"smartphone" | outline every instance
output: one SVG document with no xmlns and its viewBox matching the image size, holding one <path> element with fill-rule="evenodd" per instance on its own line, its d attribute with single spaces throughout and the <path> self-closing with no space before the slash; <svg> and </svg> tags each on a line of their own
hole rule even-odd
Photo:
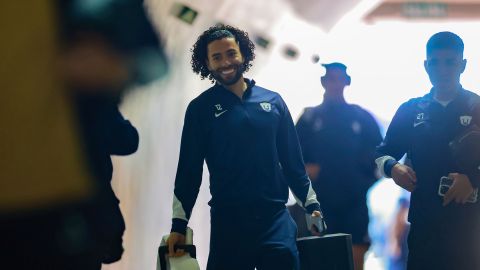
<svg viewBox="0 0 480 270">
<path fill-rule="evenodd" d="M 445 176 L 441 177 L 439 186 L 438 191 L 438 195 L 443 197 L 448 191 L 453 183 L 453 179 Z"/>
<path fill-rule="evenodd" d="M 453 183 L 453 179 L 445 176 L 441 177 L 438 189 L 438 195 L 442 197 L 444 197 L 452 185 Z M 472 203 L 476 203 L 478 199 L 478 188 L 475 188 L 474 190 L 467 201 L 467 202 Z"/>
</svg>

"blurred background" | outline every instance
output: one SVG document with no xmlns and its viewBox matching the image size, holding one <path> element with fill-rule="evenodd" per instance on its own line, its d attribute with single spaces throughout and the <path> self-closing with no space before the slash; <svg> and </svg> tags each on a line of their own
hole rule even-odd
<svg viewBox="0 0 480 270">
<path fill-rule="evenodd" d="M 140 138 L 139 150 L 132 156 L 113 158 L 113 188 L 119 200 L 126 224 L 124 239 L 125 252 L 121 261 L 101 268 L 111 270 L 154 269 L 156 264 L 156 252 L 162 236 L 170 232 L 173 188 L 185 110 L 188 102 L 212 85 L 207 81 L 202 81 L 191 71 L 189 50 L 200 34 L 210 26 L 219 23 L 229 24 L 247 31 L 256 44 L 256 60 L 246 77 L 254 79 L 260 85 L 280 93 L 288 105 L 295 121 L 305 108 L 321 104 L 323 92 L 319 79 L 324 71 L 320 63 L 341 62 L 347 65 L 353 83 L 345 90 L 347 102 L 358 104 L 370 111 L 385 131 L 398 106 L 409 98 L 423 95 L 431 88 L 423 67 L 426 40 L 433 34 L 440 31 L 452 31 L 462 37 L 465 43 L 465 57 L 468 61 L 462 81 L 464 87 L 479 94 L 480 76 L 480 40 L 477 35 L 480 28 L 480 0 L 416 0 L 279 0 L 261 1 L 239 0 L 144 0 L 145 10 L 162 42 L 161 46 L 169 69 L 160 70 L 159 75 L 145 83 L 131 85 L 124 95 L 120 108 L 124 116 L 137 128 Z M 372 188 L 369 195 L 369 203 L 371 218 L 370 231 L 373 243 L 367 257 L 365 270 L 387 269 L 390 251 L 387 239 L 402 193 L 390 179 L 381 179 Z M 190 221 L 201 269 L 205 268 L 209 241 L 208 172 L 205 167 L 204 180 Z M 114 0 L 83 0 L 93 6 Z M 152 62 L 150 69 L 158 68 L 157 62 Z M 145 70 L 149 68 L 147 56 L 141 59 L 147 62 Z"/>
</svg>

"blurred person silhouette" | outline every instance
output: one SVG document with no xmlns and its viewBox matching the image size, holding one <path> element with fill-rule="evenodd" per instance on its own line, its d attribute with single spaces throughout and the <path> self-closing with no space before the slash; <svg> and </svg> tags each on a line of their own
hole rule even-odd
<svg viewBox="0 0 480 270">
<path fill-rule="evenodd" d="M 296 226 L 285 207 L 290 187 L 298 199 L 299 203 L 312 217 L 321 218 L 320 207 L 305 170 L 295 129 L 288 108 L 279 94 L 256 85 L 254 80 L 244 78 L 243 74 L 251 67 L 254 56 L 254 45 L 246 32 L 231 26 L 218 25 L 209 28 L 199 36 L 192 50 L 192 68 L 202 79 L 207 78 L 216 84 L 190 102 L 186 111 L 174 190 L 172 227 L 168 240 L 169 256 L 181 256 L 185 251 L 173 247 L 185 243 L 186 228 L 201 185 L 203 165 L 205 159 L 210 174 L 211 238 L 207 270 L 219 269 L 298 269 L 298 253 L 296 243 Z"/>
<path fill-rule="evenodd" d="M 67 88 L 73 102 L 90 168 L 97 182 L 98 194 L 87 212 L 87 217 L 91 223 L 97 250 L 103 263 L 110 263 L 120 260 L 123 252 L 122 237 L 126 227 L 119 207 L 119 201 L 115 195 L 110 184 L 113 169 L 110 155 L 128 155 L 136 152 L 139 142 L 138 133 L 131 123 L 123 117 L 118 108 L 122 96 L 131 84 L 142 84 L 158 78 L 166 72 L 166 59 L 160 46 L 159 38 L 147 18 L 142 0 L 132 0 L 101 1 L 94 5 L 88 1 L 71 0 L 69 1 L 59 1 L 62 27 L 60 34 L 62 38 L 62 65 Z"/>
<path fill-rule="evenodd" d="M 467 62 L 464 58 L 464 43 L 458 35 L 450 32 L 439 32 L 430 37 L 426 46 L 426 58 L 424 66 L 432 85 L 430 92 L 422 97 L 413 98 L 401 105 L 392 120 L 383 142 L 377 149 L 377 165 L 382 174 L 393 179 L 397 185 L 411 192 L 411 199 L 408 219 L 411 225 L 408 237 L 408 255 L 407 270 L 423 269 L 449 270 L 456 269 L 469 270 L 480 269 L 480 258 L 477 253 L 480 240 L 480 205 L 472 198 L 476 189 L 480 184 L 480 138 L 470 140 L 480 133 L 480 96 L 463 88 L 460 82 L 460 78 L 466 67 Z M 397 162 L 406 152 L 411 160 L 411 167 Z M 445 183 L 451 186 L 445 190 Z"/>
<path fill-rule="evenodd" d="M 0 131 L 0 151 L 2 156 L 0 166 L 0 229 L 3 235 L 0 244 L 1 269 L 91 269 L 93 252 L 93 248 L 86 236 L 87 230 L 82 209 L 95 194 L 95 185 L 88 171 L 75 127 L 74 114 L 65 95 L 56 64 L 58 57 L 57 29 L 55 5 L 55 1 L 14 2 L 3 0 L 0 4 L 0 26 L 3 38 L 0 44 L 2 96 L 0 108 L 0 117 L 2 124 Z"/>
<path fill-rule="evenodd" d="M 2 26 L 11 37 L 2 44 L 2 80 L 6 89 L 7 101 L 2 108 L 2 114 L 7 132 L 2 132 L 1 150 L 11 153 L 2 164 L 0 198 L 0 227 L 5 234 L 1 241 L 2 265 L 14 269 L 100 269 L 102 262 L 108 263 L 120 259 L 123 250 L 121 242 L 124 226 L 118 202 L 110 186 L 112 170 L 110 154 L 129 154 L 136 150 L 138 143 L 138 134 L 128 121 L 124 120 L 117 107 L 122 93 L 130 83 L 144 83 L 164 75 L 166 71 L 166 59 L 157 37 L 144 12 L 143 1 L 116 0 L 85 8 L 86 1 L 50 1 L 26 4 L 5 2 L 1 4 L 2 16 Z M 152 70 L 145 67 L 154 63 L 159 66 Z M 30 10 L 26 17 L 19 16 Z"/>
<path fill-rule="evenodd" d="M 391 226 L 387 236 L 387 270 L 405 270 L 407 266 L 408 251 L 407 238 L 410 226 L 407 220 L 409 207 L 410 203 L 410 194 L 404 189 L 398 200 L 397 207 L 396 207 Z"/>
<path fill-rule="evenodd" d="M 311 179 L 314 190 L 322 200 L 322 208 L 325 214 L 325 220 L 328 225 L 327 233 L 347 233 L 352 235 L 353 251 L 355 269 L 363 269 L 364 256 L 370 245 L 370 239 L 368 233 L 369 218 L 366 197 L 367 191 L 376 180 L 374 156 L 376 146 L 381 142 L 382 138 L 379 128 L 374 118 L 365 110 L 357 105 L 349 104 L 345 101 L 344 94 L 345 87 L 350 85 L 351 79 L 347 72 L 347 67 L 341 63 L 335 62 L 324 65 L 326 72 L 321 78 L 322 85 L 325 90 L 323 103 L 315 107 L 305 109 L 298 121 L 296 127 L 300 142 L 307 172 Z M 300 235 L 305 234 L 309 232 L 300 232 Z"/>
</svg>

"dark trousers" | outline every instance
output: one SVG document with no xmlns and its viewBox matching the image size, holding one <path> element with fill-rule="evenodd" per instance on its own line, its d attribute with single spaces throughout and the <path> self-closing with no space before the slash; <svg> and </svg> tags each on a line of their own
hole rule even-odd
<svg viewBox="0 0 480 270">
<path fill-rule="evenodd" d="M 297 228 L 289 213 L 284 206 L 278 209 L 272 209 L 265 211 L 252 207 L 240 214 L 233 211 L 221 211 L 217 212 L 212 209 L 211 228 L 210 251 L 207 268 L 209 270 L 222 270 L 226 269 L 237 270 L 251 270 L 255 269 L 262 270 L 290 270 L 299 268 L 299 262 L 296 241 Z"/>
<path fill-rule="evenodd" d="M 480 238 L 480 228 L 468 222 L 463 222 L 444 220 L 444 222 L 438 223 L 430 223 L 429 226 L 421 226 L 412 224 L 408 238 L 408 244 L 409 252 L 407 266 L 407 270 L 423 270 L 427 269 L 444 270 L 480 270 Z"/>
</svg>

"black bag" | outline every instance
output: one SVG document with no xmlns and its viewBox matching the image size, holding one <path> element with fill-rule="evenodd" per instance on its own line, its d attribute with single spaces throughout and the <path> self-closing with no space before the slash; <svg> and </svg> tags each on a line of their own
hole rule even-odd
<svg viewBox="0 0 480 270">
<path fill-rule="evenodd" d="M 339 233 L 337 234 L 331 234 L 319 237 L 315 236 L 305 237 L 297 239 L 297 244 L 300 260 L 300 269 L 303 270 L 353 270 L 354 268 L 351 235 Z"/>
</svg>

